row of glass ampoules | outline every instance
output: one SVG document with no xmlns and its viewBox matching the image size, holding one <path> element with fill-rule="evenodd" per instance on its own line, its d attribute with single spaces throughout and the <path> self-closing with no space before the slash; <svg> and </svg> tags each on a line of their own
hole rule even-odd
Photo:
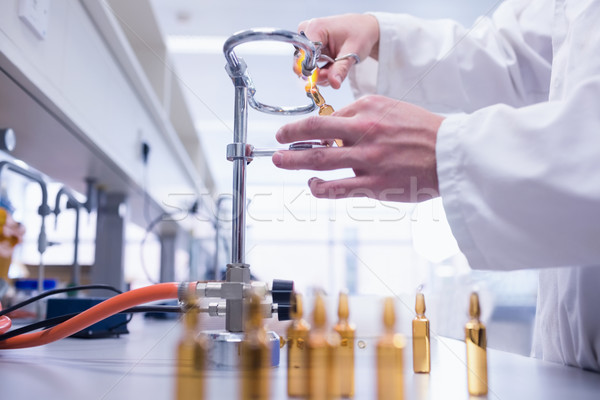
<svg viewBox="0 0 600 400">
<path fill-rule="evenodd" d="M 293 320 L 287 330 L 287 396 L 317 400 L 324 399 L 353 398 L 355 390 L 355 378 L 354 374 L 356 329 L 349 321 L 348 294 L 340 293 L 338 308 L 338 321 L 330 332 L 327 328 L 325 300 L 317 293 L 312 314 L 312 327 L 303 317 L 303 303 L 301 294 L 294 293 L 292 297 L 291 314 Z M 250 298 L 245 338 L 240 347 L 240 399 L 270 399 L 271 346 L 264 327 L 260 296 Z M 185 316 L 185 329 L 177 349 L 176 400 L 202 399 L 204 392 L 204 376 L 206 353 L 206 344 L 202 336 L 197 333 L 198 311 L 195 301 L 191 301 Z M 384 332 L 377 342 L 376 349 L 377 399 L 404 399 L 403 364 L 404 337 L 395 330 L 396 317 L 393 298 L 387 298 L 384 303 L 383 320 Z M 471 395 L 482 395 L 487 393 L 486 331 L 479 319 L 480 314 L 477 293 L 472 293 L 469 310 L 471 319 L 465 326 L 465 339 L 467 347 L 467 364 L 468 390 Z M 416 316 L 412 322 L 413 368 L 415 373 L 429 373 L 431 368 L 429 320 L 425 316 L 425 301 L 422 293 L 417 293 L 415 306 Z"/>
</svg>

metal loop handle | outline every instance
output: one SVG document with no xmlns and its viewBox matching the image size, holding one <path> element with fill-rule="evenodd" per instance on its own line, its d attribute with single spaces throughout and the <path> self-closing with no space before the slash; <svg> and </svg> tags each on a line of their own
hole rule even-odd
<svg viewBox="0 0 600 400">
<path fill-rule="evenodd" d="M 235 84 L 238 85 L 234 78 L 242 76 L 246 78 L 241 80 L 241 84 L 247 85 L 252 82 L 247 73 L 244 61 L 235 54 L 234 48 L 241 44 L 253 41 L 277 41 L 289 43 L 296 47 L 301 48 L 305 51 L 306 56 L 302 64 L 302 73 L 309 77 L 317 66 L 317 61 L 321 55 L 318 46 L 303 35 L 293 32 L 285 30 L 270 28 L 256 28 L 236 33 L 226 40 L 223 47 L 223 51 L 228 65 L 227 69 Z M 289 107 L 274 106 L 265 104 L 260 102 L 254 98 L 255 92 L 255 88 L 252 86 L 249 91 L 248 102 L 251 107 L 263 113 L 282 115 L 293 115 L 310 113 L 317 107 L 314 101 L 309 105 Z"/>
<path fill-rule="evenodd" d="M 306 114 L 311 112 L 315 110 L 317 107 L 313 100 L 310 104 L 303 106 L 297 106 L 289 107 L 273 106 L 264 104 L 258 101 L 254 98 L 254 94 L 250 94 L 248 100 L 249 105 L 256 110 L 264 113 L 278 115 L 293 115 Z"/>
</svg>

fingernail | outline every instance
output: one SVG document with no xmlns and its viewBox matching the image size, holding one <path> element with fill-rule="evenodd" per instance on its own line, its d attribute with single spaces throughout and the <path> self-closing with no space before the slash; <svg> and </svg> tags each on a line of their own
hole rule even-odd
<svg viewBox="0 0 600 400">
<path fill-rule="evenodd" d="M 272 162 L 273 162 L 275 166 L 280 167 L 282 163 L 282 159 L 283 155 L 279 152 L 277 152 L 273 154 L 272 158 Z"/>
<path fill-rule="evenodd" d="M 342 79 L 341 75 L 337 74 L 339 75 L 335 75 L 334 78 L 337 82 L 338 81 L 341 85 Z"/>
<path fill-rule="evenodd" d="M 280 127 L 276 133 L 275 137 L 277 141 L 281 143 L 280 138 L 282 134 L 282 130 Z"/>
</svg>

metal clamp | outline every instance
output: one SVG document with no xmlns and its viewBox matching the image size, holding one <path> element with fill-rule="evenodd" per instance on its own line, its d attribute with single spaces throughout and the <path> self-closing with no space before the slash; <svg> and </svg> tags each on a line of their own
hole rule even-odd
<svg viewBox="0 0 600 400">
<path fill-rule="evenodd" d="M 359 56 L 355 53 L 350 53 L 343 55 L 336 58 L 333 58 L 327 55 L 323 54 L 320 55 L 319 61 L 323 60 L 327 62 L 328 63 L 333 63 L 339 61 L 341 61 L 347 59 L 354 59 L 355 63 L 356 64 L 360 63 L 361 60 Z"/>
<path fill-rule="evenodd" d="M 227 145 L 226 156 L 226 157 L 228 161 L 232 161 L 236 159 L 244 159 L 248 158 L 246 155 L 246 145 L 243 143 L 232 143 Z"/>
</svg>

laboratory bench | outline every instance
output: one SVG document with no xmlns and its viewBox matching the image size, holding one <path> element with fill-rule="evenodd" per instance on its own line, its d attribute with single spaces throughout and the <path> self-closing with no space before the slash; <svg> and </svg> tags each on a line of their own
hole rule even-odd
<svg viewBox="0 0 600 400">
<path fill-rule="evenodd" d="M 40 347 L 12 350 L 0 350 L 0 399 L 5 400 L 59 400 L 121 400 L 142 399 L 161 400 L 174 399 L 174 376 L 175 348 L 181 332 L 179 320 L 149 320 L 137 314 L 129 325 L 130 334 L 118 338 L 96 339 L 65 339 Z M 521 399 L 600 399 L 600 374 L 496 350 L 488 349 L 489 394 L 482 399 L 516 400 Z M 470 399 L 467 391 L 465 357 L 465 346 L 462 341 L 432 336 L 431 374 L 414 374 L 412 370 L 411 342 L 408 337 L 404 356 L 405 399 Z M 358 334 L 357 341 L 363 341 L 356 348 L 356 399 L 376 399 L 375 372 L 375 337 L 362 337 Z M 236 370 L 207 370 L 206 399 L 238 399 L 238 381 Z M 281 350 L 281 365 L 272 369 L 272 399 L 286 399 L 286 347 Z M 279 323 L 276 330 L 284 330 L 287 324 Z"/>
</svg>

